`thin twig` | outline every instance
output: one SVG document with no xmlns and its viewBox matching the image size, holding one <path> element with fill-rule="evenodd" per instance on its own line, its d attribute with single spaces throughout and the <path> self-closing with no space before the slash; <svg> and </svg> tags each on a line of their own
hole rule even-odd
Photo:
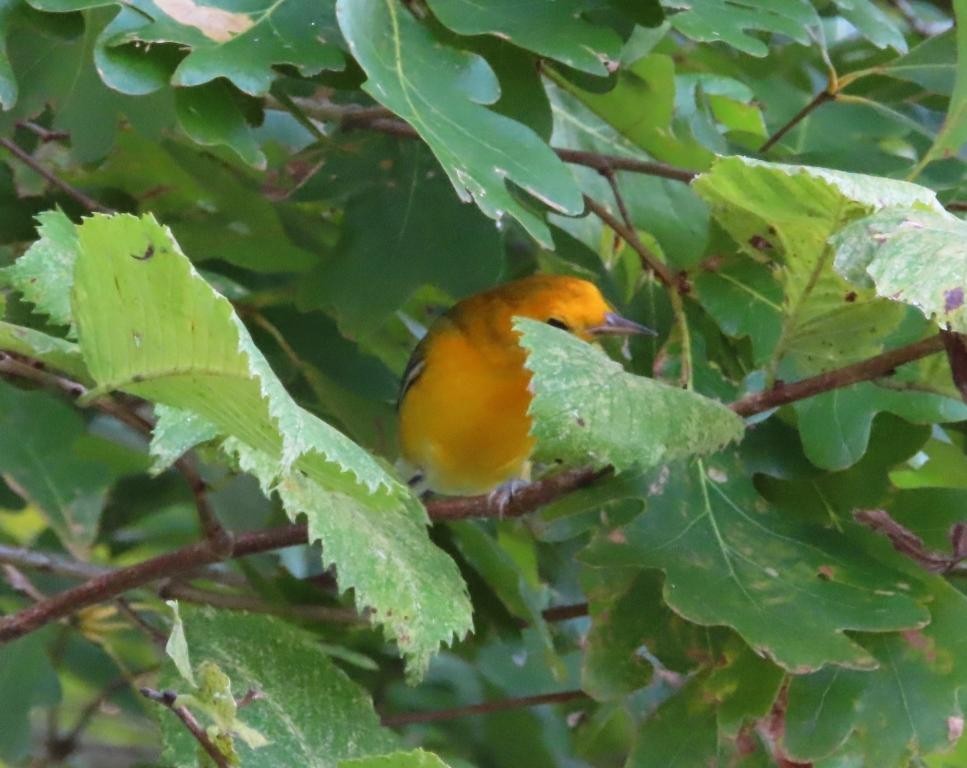
<svg viewBox="0 0 967 768">
<path fill-rule="evenodd" d="M 151 700 L 160 703 L 172 711 L 182 722 L 191 734 L 219 768 L 232 768 L 227 756 L 220 751 L 211 740 L 205 730 L 190 711 L 185 707 L 176 704 L 177 695 L 171 691 L 158 691 L 144 686 L 140 691 L 142 695 Z"/>
<path fill-rule="evenodd" d="M 951 371 L 952 379 L 962 398 L 967 402 L 967 335 L 945 330 L 941 332 Z"/>
<path fill-rule="evenodd" d="M 949 533 L 951 548 L 950 554 L 928 549 L 921 538 L 891 517 L 884 509 L 862 509 L 853 511 L 853 516 L 857 521 L 889 539 L 895 549 L 916 562 L 927 571 L 946 574 L 958 569 L 967 558 L 967 522 L 960 522 L 953 525 Z"/>
<path fill-rule="evenodd" d="M 167 639 L 167 635 L 144 619 L 133 607 L 127 599 L 119 596 L 115 601 L 119 611 L 130 623 L 144 634 L 153 643 L 158 646 L 164 646 Z"/>
<path fill-rule="evenodd" d="M 42 602 L 46 597 L 16 566 L 5 562 L 1 567 L 5 579 L 12 589 L 19 594 L 35 602 Z"/>
<path fill-rule="evenodd" d="M 39 138 L 42 143 L 47 143 L 55 141 L 66 140 L 70 138 L 70 133 L 60 130 L 52 130 L 28 120 L 21 120 L 16 123 L 17 127 L 22 128 L 29 131 Z"/>
<path fill-rule="evenodd" d="M 585 194 L 584 199 L 587 210 L 592 212 L 628 243 L 638 254 L 644 267 L 654 273 L 657 278 L 666 286 L 674 289 L 678 287 L 676 278 L 665 264 L 659 260 L 655 254 L 642 243 L 633 227 L 628 226 L 612 214 L 600 203 Z"/>
<path fill-rule="evenodd" d="M 86 194 L 60 178 L 37 162 L 35 158 L 10 139 L 6 138 L 0 138 L 0 144 L 18 159 L 51 184 L 58 188 L 86 209 L 93 212 L 108 213 L 113 213 L 113 210 L 103 205 Z"/>
<path fill-rule="evenodd" d="M 336 122 L 343 130 L 370 130 L 404 138 L 419 138 L 418 132 L 390 111 L 382 107 L 365 107 L 353 104 L 345 105 L 294 98 L 295 103 L 307 114 L 321 121 Z M 592 168 L 599 171 L 625 171 L 665 178 L 689 184 L 696 176 L 696 172 L 664 163 L 623 156 L 564 148 L 552 147 L 553 151 L 565 162 Z"/>
<path fill-rule="evenodd" d="M 133 685 L 137 679 L 145 676 L 155 671 L 153 667 L 130 675 L 117 678 L 108 685 L 82 709 L 73 728 L 59 740 L 70 746 L 70 752 L 74 751 L 83 732 L 105 703 L 117 693 Z"/>
<path fill-rule="evenodd" d="M 412 724 L 454 719 L 467 716 L 487 714 L 500 711 L 524 708 L 546 704 L 562 703 L 589 698 L 583 690 L 571 690 L 555 693 L 491 701 L 479 704 L 433 711 L 404 713 L 393 715 L 386 715 L 381 718 L 382 725 L 386 727 L 400 727 Z"/>
<path fill-rule="evenodd" d="M 798 112 L 791 118 L 766 141 L 759 149 L 759 153 L 765 153 L 784 137 L 788 132 L 818 107 L 828 101 L 835 99 L 835 95 L 827 88 L 818 93 Z"/>
<path fill-rule="evenodd" d="M 967 201 L 953 201 L 953 202 L 946 204 L 945 208 L 949 211 L 956 212 L 967 211 Z"/>
<path fill-rule="evenodd" d="M 209 501 L 207 492 L 209 488 L 198 471 L 195 461 L 191 453 L 186 453 L 174 463 L 175 468 L 181 473 L 187 483 L 192 494 L 203 535 L 210 542 L 213 549 L 221 554 L 222 558 L 227 558 L 231 553 L 234 543 L 234 536 L 222 526 Z"/>
<path fill-rule="evenodd" d="M 783 405 L 860 382 L 875 379 L 890 373 L 897 367 L 942 351 L 944 344 L 942 337 L 938 334 L 917 342 L 892 350 L 843 368 L 833 370 L 790 384 L 778 383 L 770 389 L 741 398 L 730 405 L 733 411 L 743 416 L 750 416 Z"/>
</svg>

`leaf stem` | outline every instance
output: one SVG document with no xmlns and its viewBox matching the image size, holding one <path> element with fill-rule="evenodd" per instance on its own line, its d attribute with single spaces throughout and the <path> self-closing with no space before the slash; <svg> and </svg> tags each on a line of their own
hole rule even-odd
<svg viewBox="0 0 967 768">
<path fill-rule="evenodd" d="M 185 707 L 176 704 L 177 695 L 171 691 L 158 691 L 144 686 L 139 692 L 145 697 L 166 707 L 176 715 L 199 744 L 212 759 L 219 768 L 232 768 L 228 758 L 211 740 L 205 730 L 190 711 Z"/>
<path fill-rule="evenodd" d="M 103 205 L 80 190 L 60 178 L 44 167 L 31 155 L 9 138 L 0 138 L 0 145 L 6 149 L 19 160 L 51 184 L 65 193 L 88 211 L 104 213 L 114 213 L 114 210 Z"/>
<path fill-rule="evenodd" d="M 765 153 L 777 143 L 793 128 L 810 114 L 814 110 L 826 102 L 836 98 L 836 94 L 827 88 L 819 92 L 800 110 L 772 135 L 768 139 L 759 149 L 759 153 Z"/>
</svg>

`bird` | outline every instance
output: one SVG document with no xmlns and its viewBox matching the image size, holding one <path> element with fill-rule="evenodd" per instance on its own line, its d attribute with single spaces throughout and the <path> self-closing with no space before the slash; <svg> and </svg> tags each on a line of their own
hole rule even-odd
<svg viewBox="0 0 967 768">
<path fill-rule="evenodd" d="M 397 405 L 401 453 L 405 463 L 417 469 L 411 485 L 419 484 L 437 494 L 457 496 L 497 493 L 498 503 L 506 506 L 512 494 L 529 480 L 530 458 L 535 446 L 528 409 L 531 401 L 530 373 L 525 367 L 526 354 L 511 323 L 516 316 L 540 320 L 589 342 L 606 335 L 655 334 L 653 330 L 619 315 L 593 282 L 570 276 L 538 274 L 506 283 L 463 299 L 435 320 L 414 350 L 402 376 Z"/>
</svg>

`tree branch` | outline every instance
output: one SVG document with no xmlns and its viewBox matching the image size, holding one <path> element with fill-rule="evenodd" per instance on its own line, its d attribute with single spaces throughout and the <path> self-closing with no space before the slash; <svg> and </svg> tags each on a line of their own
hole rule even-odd
<svg viewBox="0 0 967 768">
<path fill-rule="evenodd" d="M 0 138 L 0 145 L 6 149 L 19 160 L 51 184 L 62 191 L 86 209 L 93 212 L 108 213 L 113 213 L 113 210 L 103 205 L 86 194 L 60 178 L 37 162 L 35 158 L 10 139 L 6 138 Z"/>
<path fill-rule="evenodd" d="M 596 215 L 616 233 L 620 236 L 638 253 L 643 265 L 652 272 L 665 286 L 673 289 L 680 290 L 677 278 L 666 265 L 662 262 L 642 243 L 635 230 L 627 225 L 612 214 L 600 203 L 585 194 L 584 199 L 587 209 Z"/>
<path fill-rule="evenodd" d="M 769 138 L 759 149 L 759 153 L 765 153 L 784 137 L 788 132 L 811 113 L 815 109 L 828 101 L 835 99 L 835 94 L 827 88 L 818 93 L 798 112 Z"/>
<path fill-rule="evenodd" d="M 176 705 L 176 694 L 170 691 L 159 691 L 145 687 L 140 689 L 140 693 L 147 698 L 161 704 L 171 710 L 182 722 L 199 744 L 212 759 L 219 768 L 231 768 L 231 764 L 226 756 L 213 743 L 205 730 L 190 711 L 185 707 Z"/>
<path fill-rule="evenodd" d="M 884 509 L 863 509 L 854 511 L 853 515 L 855 519 L 875 532 L 887 537 L 897 551 L 913 560 L 926 570 L 931 572 L 945 574 L 961 569 L 962 562 L 967 559 L 967 522 L 960 522 L 953 525 L 948 533 L 951 546 L 951 555 L 928 549 L 921 538 L 891 517 Z"/>
<path fill-rule="evenodd" d="M 846 367 L 826 372 L 791 384 L 779 383 L 767 390 L 749 395 L 732 403 L 730 407 L 741 416 L 750 416 L 776 407 L 860 382 L 875 379 L 890 373 L 897 367 L 934 354 L 944 349 L 944 339 L 938 334 L 916 342 L 881 354 Z"/>
<path fill-rule="evenodd" d="M 384 727 L 400 727 L 411 724 L 433 722 L 469 716 L 523 708 L 547 704 L 562 703 L 589 698 L 587 693 L 581 690 L 572 690 L 555 693 L 491 701 L 479 704 L 447 709 L 422 712 L 414 712 L 382 716 L 381 721 Z"/>
</svg>

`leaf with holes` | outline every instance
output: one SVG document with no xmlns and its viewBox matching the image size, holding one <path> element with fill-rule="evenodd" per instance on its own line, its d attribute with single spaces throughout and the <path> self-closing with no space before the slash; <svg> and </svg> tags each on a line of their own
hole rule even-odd
<svg viewBox="0 0 967 768">
<path fill-rule="evenodd" d="M 531 319 L 515 318 L 515 327 L 521 334 L 521 343 L 528 353 L 526 365 L 533 375 L 530 387 L 534 394 L 530 409 L 538 456 L 577 465 L 613 466 L 619 471 L 651 467 L 691 455 L 713 452 L 743 435 L 743 420 L 723 404 L 698 394 L 626 372 L 599 348 L 561 330 Z"/>
<path fill-rule="evenodd" d="M 832 242 L 836 252 L 835 267 L 840 274 L 854 284 L 866 288 L 873 287 L 880 296 L 914 306 L 941 327 L 967 334 L 967 307 L 964 300 L 967 287 L 967 223 L 946 212 L 911 208 L 893 208 L 883 210 L 850 225 L 834 237 Z"/>
<path fill-rule="evenodd" d="M 938 211 L 942 210 L 932 191 L 910 183 L 817 168 L 769 163 L 738 157 L 717 158 L 710 171 L 698 177 L 692 185 L 711 206 L 713 214 L 746 253 L 758 260 L 764 255 L 780 259 L 778 274 L 784 293 L 782 330 L 770 357 L 773 370 L 783 360 L 790 376 L 804 376 L 874 355 L 882 350 L 883 339 L 897 326 L 904 312 L 877 297 L 872 290 L 848 283 L 833 268 L 833 251 L 827 240 L 847 224 L 875 210 L 898 205 L 920 205 Z"/>
<path fill-rule="evenodd" d="M 412 125 L 435 154 L 462 200 L 473 200 L 490 217 L 498 220 L 506 214 L 515 217 L 542 245 L 551 245 L 550 233 L 543 218 L 530 203 L 524 202 L 507 187 L 510 181 L 553 209 L 573 216 L 583 212 L 582 196 L 569 171 L 553 152 L 530 128 L 483 107 L 497 101 L 501 89 L 492 70 L 483 58 L 443 44 L 397 0 L 337 0 L 337 21 L 356 59 L 368 77 L 364 87 L 367 92 Z"/>
<path fill-rule="evenodd" d="M 916 601 L 904 594 L 901 575 L 852 550 L 847 543 L 823 530 L 797 526 L 782 521 L 757 494 L 746 471 L 732 454 L 721 454 L 710 459 L 668 466 L 657 475 L 647 511 L 621 530 L 622 535 L 596 540 L 582 558 L 592 565 L 659 569 L 665 573 L 664 598 L 671 608 L 690 621 L 705 625 L 725 625 L 733 628 L 755 649 L 791 672 L 804 673 L 830 663 L 856 669 L 872 669 L 878 663 L 872 654 L 846 634 L 847 630 L 887 631 L 924 626 L 930 616 Z"/>
</svg>

